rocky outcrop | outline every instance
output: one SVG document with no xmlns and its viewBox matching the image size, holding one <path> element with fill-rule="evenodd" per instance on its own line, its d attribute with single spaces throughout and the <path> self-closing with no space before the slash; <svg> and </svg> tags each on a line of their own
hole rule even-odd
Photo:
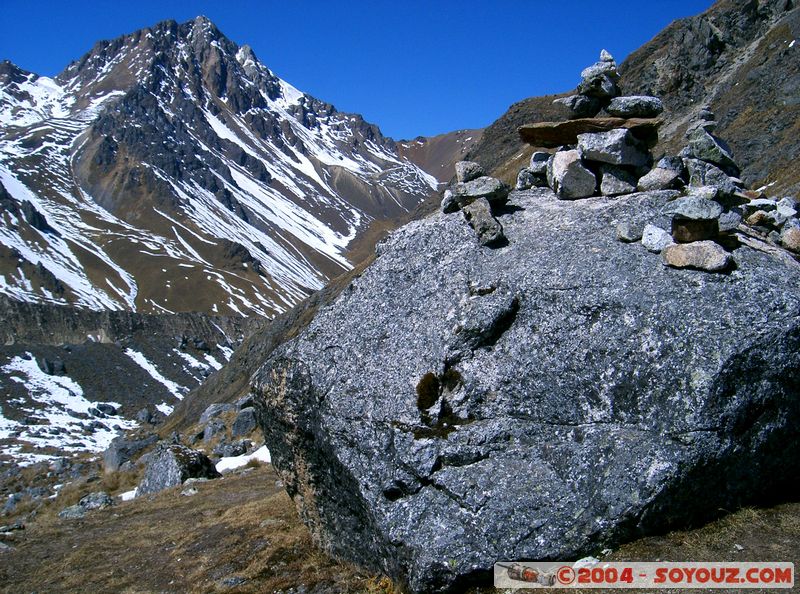
<svg viewBox="0 0 800 594">
<path fill-rule="evenodd" d="M 274 463 L 317 542 L 333 553 L 386 572 L 418 592 L 461 591 L 468 582 L 492 579 L 489 572 L 497 559 L 572 559 L 614 542 L 708 518 L 794 483 L 800 467 L 800 384 L 796 372 L 800 359 L 800 265 L 787 253 L 741 232 L 733 236 L 742 242 L 728 253 L 735 265 L 726 274 L 706 275 L 666 266 L 642 244 L 617 241 L 616 225 L 632 219 L 665 223 L 661 209 L 680 193 L 672 191 L 561 201 L 546 189 L 512 193 L 507 207 L 497 214 L 509 245 L 497 250 L 482 248 L 463 218 L 440 213 L 400 229 L 382 246 L 379 258 L 296 338 L 274 350 L 254 379 L 257 414 Z"/>
</svg>

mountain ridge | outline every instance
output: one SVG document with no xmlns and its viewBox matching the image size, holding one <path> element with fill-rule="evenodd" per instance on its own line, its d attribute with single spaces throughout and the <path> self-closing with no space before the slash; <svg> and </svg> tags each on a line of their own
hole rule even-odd
<svg viewBox="0 0 800 594">
<path fill-rule="evenodd" d="M 28 73 L 6 61 L 0 68 L 0 178 L 12 202 L 27 202 L 65 241 L 32 226 L 26 217 L 5 218 L 0 237 L 0 291 L 18 298 L 118 309 L 274 315 L 288 308 L 350 266 L 347 247 L 374 221 L 394 218 L 411 210 L 436 188 L 436 180 L 396 153 L 396 144 L 360 116 L 338 112 L 333 106 L 303 93 L 277 77 L 246 47 L 231 42 L 204 16 L 182 24 L 169 20 L 110 41 L 103 41 L 52 79 Z M 61 283 L 61 293 L 47 289 L 48 272 Z"/>
</svg>

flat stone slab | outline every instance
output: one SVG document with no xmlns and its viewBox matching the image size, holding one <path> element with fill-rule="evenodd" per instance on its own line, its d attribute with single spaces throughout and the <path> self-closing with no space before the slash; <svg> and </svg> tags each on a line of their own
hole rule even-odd
<svg viewBox="0 0 800 594">
<path fill-rule="evenodd" d="M 662 124 L 662 120 L 657 118 L 625 118 L 608 117 L 604 118 L 586 118 L 576 119 L 560 122 L 542 122 L 523 125 L 517 129 L 523 141 L 537 147 L 553 148 L 565 145 L 576 144 L 578 134 L 602 132 L 623 128 L 630 130 L 634 136 L 641 140 L 656 140 L 658 127 Z"/>
</svg>

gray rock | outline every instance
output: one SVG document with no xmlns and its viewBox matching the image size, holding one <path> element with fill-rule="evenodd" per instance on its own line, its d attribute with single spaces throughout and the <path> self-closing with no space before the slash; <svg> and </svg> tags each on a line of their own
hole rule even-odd
<svg viewBox="0 0 800 594">
<path fill-rule="evenodd" d="M 639 167 L 647 165 L 650 158 L 648 152 L 631 134 L 627 129 L 616 129 L 605 132 L 578 134 L 578 151 L 583 159 L 616 165 Z"/>
<path fill-rule="evenodd" d="M 530 169 L 526 168 L 522 168 L 519 172 L 516 183 L 516 190 L 525 190 L 529 189 L 534 186 L 537 178 Z"/>
<path fill-rule="evenodd" d="M 603 49 L 602 49 L 600 53 L 600 61 L 605 62 L 612 62 L 616 63 L 614 57 L 607 50 Z"/>
<path fill-rule="evenodd" d="M 441 202 L 441 208 L 442 212 L 448 214 L 456 212 L 459 210 L 460 206 L 453 193 L 450 189 L 446 189 L 443 194 L 443 198 Z"/>
<path fill-rule="evenodd" d="M 124 436 L 119 436 L 113 439 L 105 451 L 103 455 L 104 468 L 106 472 L 113 472 L 119 470 L 122 465 L 131 460 L 145 449 L 155 444 L 159 440 L 158 435 L 152 433 L 139 438 L 131 438 Z"/>
<path fill-rule="evenodd" d="M 88 511 L 106 508 L 114 505 L 114 500 L 106 492 L 95 492 L 87 495 L 80 499 L 78 505 Z"/>
<path fill-rule="evenodd" d="M 797 217 L 800 210 L 800 205 L 792 198 L 787 197 L 779 200 L 776 205 L 776 209 L 778 213 L 787 218 L 793 218 Z"/>
<path fill-rule="evenodd" d="M 231 438 L 247 435 L 256 428 L 257 424 L 254 408 L 245 408 L 239 412 L 231 428 Z"/>
<path fill-rule="evenodd" d="M 746 217 L 757 211 L 761 211 L 768 212 L 776 210 L 778 205 L 776 201 L 771 199 L 754 199 L 742 205 L 743 211 Z"/>
<path fill-rule="evenodd" d="M 550 153 L 543 151 L 535 151 L 531 156 L 528 169 L 535 175 L 546 175 L 547 163 L 551 156 Z"/>
<path fill-rule="evenodd" d="M 462 183 L 469 182 L 486 175 L 486 174 L 482 167 L 477 163 L 470 161 L 460 161 L 455 163 L 455 167 L 457 182 Z"/>
<path fill-rule="evenodd" d="M 489 202 L 494 203 L 501 204 L 505 202 L 511 189 L 507 184 L 493 177 L 484 176 L 465 183 L 458 183 L 452 186 L 451 190 L 455 200 L 459 206 L 461 208 L 480 198 L 486 198 Z"/>
<path fill-rule="evenodd" d="M 615 97 L 604 109 L 613 116 L 627 118 L 648 118 L 655 117 L 662 113 L 664 108 L 663 104 L 659 98 L 651 96 L 625 96 L 621 97 Z"/>
<path fill-rule="evenodd" d="M 600 168 L 601 183 L 600 186 L 600 194 L 607 196 L 614 196 L 631 193 L 637 191 L 637 178 L 633 173 L 623 168 L 611 165 L 602 164 Z"/>
<path fill-rule="evenodd" d="M 659 167 L 653 169 L 638 180 L 637 187 L 638 191 L 652 191 L 674 189 L 680 189 L 684 184 L 679 172 L 672 169 L 667 169 Z"/>
<path fill-rule="evenodd" d="M 616 83 L 616 78 L 606 74 L 600 74 L 591 78 L 582 80 L 578 87 L 579 94 L 602 99 L 606 99 L 618 96 L 620 94 L 620 90 Z"/>
<path fill-rule="evenodd" d="M 686 172 L 686 168 L 683 157 L 678 156 L 664 156 L 657 162 L 656 167 L 663 169 L 671 170 L 676 172 L 682 176 Z"/>
<path fill-rule="evenodd" d="M 243 455 L 247 453 L 249 444 L 246 440 L 242 440 L 232 443 L 223 442 L 213 449 L 213 453 L 218 456 L 223 457 L 233 457 Z"/>
<path fill-rule="evenodd" d="M 8 553 L 12 552 L 17 549 L 14 547 L 6 544 L 2 542 L 0 542 L 0 554 L 4 553 Z"/>
<path fill-rule="evenodd" d="M 394 231 L 383 254 L 331 305 L 322 309 L 298 336 L 274 350 L 253 378 L 259 416 L 273 461 L 316 541 L 329 551 L 390 575 L 414 592 L 452 591 L 488 574 L 497 559 L 575 559 L 618 541 L 698 522 L 789 486 L 800 471 L 800 396 L 796 371 L 800 362 L 800 270 L 792 260 L 743 245 L 735 250 L 736 268 L 724 276 L 662 267 L 648 251 L 616 241 L 612 221 L 656 219 L 671 192 L 633 194 L 613 201 L 603 197 L 564 203 L 543 189 L 512 194 L 513 210 L 502 216 L 509 245 L 501 250 L 483 250 L 460 218 L 437 214 Z M 488 312 L 475 340 L 458 342 L 460 320 L 472 318 L 467 308 Z"/>
<path fill-rule="evenodd" d="M 548 181 L 552 180 L 550 185 L 560 199 L 576 199 L 588 197 L 595 193 L 597 182 L 594 173 L 585 167 L 581 161 L 579 152 L 574 150 L 556 152 L 548 167 Z"/>
<path fill-rule="evenodd" d="M 728 174 L 738 176 L 739 170 L 729 150 L 722 141 L 702 128 L 699 128 L 692 131 L 689 135 L 689 143 L 688 147 L 692 156 L 698 159 L 715 164 Z"/>
<path fill-rule="evenodd" d="M 619 223 L 616 227 L 616 235 L 618 240 L 626 243 L 630 243 L 638 241 L 642 239 L 644 227 L 641 223 L 627 221 Z"/>
<path fill-rule="evenodd" d="M 587 67 L 581 71 L 581 78 L 584 80 L 591 80 L 603 76 L 607 76 L 614 80 L 619 80 L 619 74 L 617 71 L 616 63 L 613 61 L 603 61 L 601 60 Z"/>
<path fill-rule="evenodd" d="M 596 97 L 591 97 L 579 94 L 557 99 L 553 101 L 554 104 L 561 105 L 566 108 L 569 119 L 588 118 L 596 116 L 602 108 L 602 103 L 600 99 Z"/>
<path fill-rule="evenodd" d="M 741 213 L 736 210 L 731 210 L 722 213 L 718 220 L 718 227 L 720 232 L 727 232 L 735 230 L 742 222 L 743 218 Z"/>
<path fill-rule="evenodd" d="M 224 434 L 226 430 L 226 426 L 225 423 L 218 419 L 212 419 L 205 427 L 203 430 L 203 436 L 202 438 L 204 442 L 208 442 L 214 439 L 217 435 Z"/>
<path fill-rule="evenodd" d="M 136 413 L 135 418 L 139 423 L 145 423 L 152 424 L 153 418 L 152 414 L 150 410 L 146 408 L 142 408 Z"/>
<path fill-rule="evenodd" d="M 80 505 L 74 505 L 63 509 L 63 510 L 58 513 L 58 517 L 62 519 L 81 519 L 85 517 L 87 510 Z"/>
<path fill-rule="evenodd" d="M 676 244 L 666 247 L 661 253 L 664 264 L 676 268 L 689 268 L 712 272 L 718 272 L 723 271 L 730 267 L 732 257 L 719 245 L 712 241 L 698 241 L 691 243 Z"/>
<path fill-rule="evenodd" d="M 682 218 L 696 220 L 708 220 L 717 219 L 721 215 L 723 210 L 720 204 L 712 200 L 697 196 L 689 195 L 691 196 L 682 197 L 667 203 L 662 210 L 662 214 L 678 216 Z"/>
<path fill-rule="evenodd" d="M 137 489 L 137 497 L 179 485 L 189 478 L 216 478 L 221 476 L 216 470 L 212 462 L 203 453 L 178 444 L 169 444 L 161 443 L 152 452 L 145 468 L 144 475 Z"/>
<path fill-rule="evenodd" d="M 208 406 L 201 416 L 198 424 L 205 425 L 210 420 L 227 412 L 236 410 L 235 404 L 225 403 L 215 403 Z"/>
<path fill-rule="evenodd" d="M 697 187 L 708 186 L 715 186 L 719 188 L 719 191 L 728 196 L 732 195 L 739 189 L 733 179 L 718 167 L 713 164 L 698 159 L 688 158 L 685 162 L 689 175 L 689 185 Z"/>
<path fill-rule="evenodd" d="M 644 227 L 641 243 L 649 251 L 655 253 L 659 253 L 668 246 L 674 244 L 671 234 L 662 228 L 649 224 Z"/>
<path fill-rule="evenodd" d="M 101 402 L 96 404 L 96 408 L 105 415 L 112 416 L 118 414 L 118 408 L 114 405 L 109 403 Z"/>
</svg>

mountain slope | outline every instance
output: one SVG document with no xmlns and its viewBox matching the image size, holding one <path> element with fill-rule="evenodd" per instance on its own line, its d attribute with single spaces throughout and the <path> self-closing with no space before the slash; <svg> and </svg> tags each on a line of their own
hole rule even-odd
<svg viewBox="0 0 800 594">
<path fill-rule="evenodd" d="M 358 115 L 346 114 L 293 88 L 260 63 L 250 48 L 232 43 L 206 18 L 179 24 L 168 21 L 109 42 L 101 42 L 54 79 L 35 76 L 5 61 L 0 67 L 0 183 L 4 212 L 0 219 L 0 292 L 17 299 L 146 312 L 199 310 L 223 314 L 255 312 L 268 315 L 283 311 L 349 267 L 348 247 L 371 223 L 405 214 L 432 192 L 436 180 L 397 154 L 395 143 Z"/>
<path fill-rule="evenodd" d="M 665 110 L 657 151 L 676 154 L 685 143 L 684 133 L 689 122 L 700 107 L 707 105 L 716 113 L 719 125 L 716 133 L 728 142 L 743 169 L 742 177 L 751 187 L 772 184 L 770 191 L 777 195 L 800 192 L 800 174 L 792 164 L 800 155 L 800 144 L 797 140 L 800 129 L 800 45 L 794 41 L 800 37 L 800 9 L 790 0 L 720 0 L 702 14 L 674 21 L 652 40 L 630 55 L 620 67 L 622 91 L 626 94 L 655 94 L 663 99 Z M 563 119 L 550 103 L 556 96 L 528 98 L 514 105 L 484 132 L 482 140 L 468 155 L 510 181 L 532 150 L 522 143 L 515 131 L 518 126 L 538 121 Z"/>
</svg>

